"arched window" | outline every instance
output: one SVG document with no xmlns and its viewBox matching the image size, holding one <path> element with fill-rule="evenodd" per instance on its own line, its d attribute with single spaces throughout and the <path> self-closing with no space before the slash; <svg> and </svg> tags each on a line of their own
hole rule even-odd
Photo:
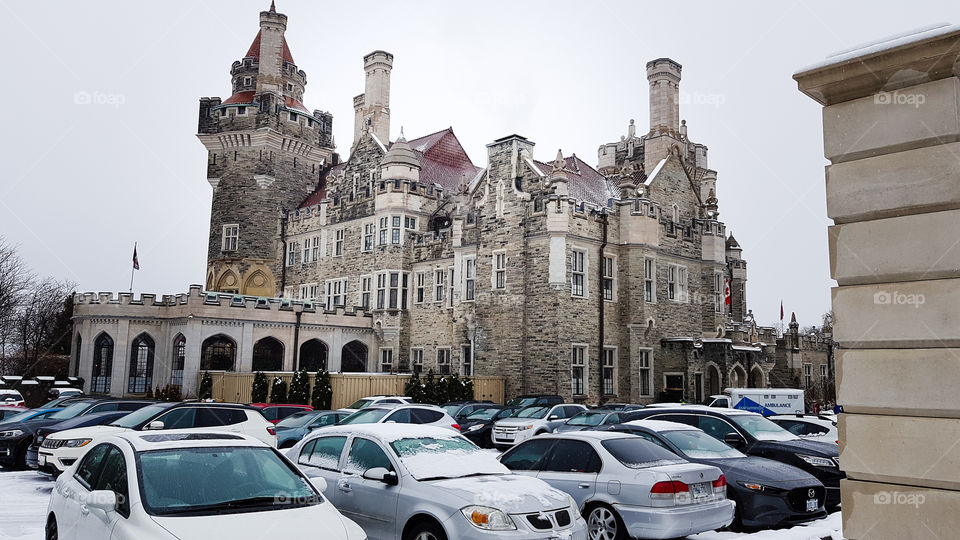
<svg viewBox="0 0 960 540">
<path fill-rule="evenodd" d="M 172 358 L 170 383 L 172 386 L 181 387 L 183 378 L 183 372 L 185 361 L 185 356 L 186 342 L 185 338 L 182 334 L 178 334 L 173 343 L 173 354 Z"/>
<path fill-rule="evenodd" d="M 152 388 L 152 378 L 154 363 L 155 344 L 152 338 L 148 335 L 144 333 L 136 337 L 131 344 L 130 366 L 129 371 L 127 393 L 145 393 L 148 388 Z"/>
<path fill-rule="evenodd" d="M 201 371 L 235 371 L 236 345 L 234 341 L 223 334 L 210 337 L 203 341 L 200 368 Z"/>
<path fill-rule="evenodd" d="M 366 372 L 368 349 L 362 342 L 354 340 L 348 343 L 342 348 L 341 363 L 341 372 Z"/>
<path fill-rule="evenodd" d="M 303 343 L 300 348 L 299 357 L 299 366 L 295 366 L 295 369 L 304 369 L 310 372 L 315 372 L 327 369 L 328 351 L 327 345 L 318 339 L 312 339 Z"/>
<path fill-rule="evenodd" d="M 111 385 L 112 362 L 114 353 L 114 343 L 111 337 L 105 333 L 101 333 L 95 340 L 93 361 L 90 386 L 90 393 L 109 393 Z"/>
<path fill-rule="evenodd" d="M 272 337 L 265 337 L 255 343 L 253 350 L 252 367 L 252 371 L 281 371 L 283 368 L 283 346 L 280 341 Z"/>
<path fill-rule="evenodd" d="M 675 224 L 680 222 L 680 215 L 678 206 L 674 203 L 672 206 L 672 220 Z"/>
</svg>

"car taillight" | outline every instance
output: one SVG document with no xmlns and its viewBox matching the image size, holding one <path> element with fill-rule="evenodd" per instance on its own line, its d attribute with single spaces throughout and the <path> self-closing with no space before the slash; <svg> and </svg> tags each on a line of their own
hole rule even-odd
<svg viewBox="0 0 960 540">
<path fill-rule="evenodd" d="M 726 487 L 727 485 L 726 479 L 724 475 L 720 475 L 718 479 L 713 481 L 713 487 L 715 488 Z"/>
<path fill-rule="evenodd" d="M 458 424 L 452 424 L 451 426 L 455 429 L 459 431 L 460 429 L 460 425 Z"/>
<path fill-rule="evenodd" d="M 672 498 L 673 495 L 677 493 L 685 493 L 689 491 L 688 485 L 682 482 L 676 481 L 662 481 L 654 484 L 651 489 L 651 495 L 658 495 L 661 499 L 663 495 L 668 495 Z"/>
<path fill-rule="evenodd" d="M 269 434 L 273 436 L 276 436 L 276 429 L 272 426 L 270 426 L 266 428 Z"/>
</svg>

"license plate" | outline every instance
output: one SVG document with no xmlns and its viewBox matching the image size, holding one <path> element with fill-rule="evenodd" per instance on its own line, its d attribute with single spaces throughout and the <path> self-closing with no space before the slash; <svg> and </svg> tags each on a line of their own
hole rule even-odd
<svg viewBox="0 0 960 540">
<path fill-rule="evenodd" d="M 809 512 L 815 512 L 818 508 L 819 507 L 817 499 L 808 499 L 806 503 L 806 510 Z"/>
<path fill-rule="evenodd" d="M 696 483 L 691 485 L 694 499 L 706 497 L 710 495 L 710 491 L 711 483 Z"/>
<path fill-rule="evenodd" d="M 46 464 L 46 457 L 42 455 L 38 455 L 38 465 L 42 466 Z"/>
</svg>

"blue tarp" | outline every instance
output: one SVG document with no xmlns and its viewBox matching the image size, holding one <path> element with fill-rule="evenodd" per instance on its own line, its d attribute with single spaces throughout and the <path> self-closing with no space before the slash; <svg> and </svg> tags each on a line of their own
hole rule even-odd
<svg viewBox="0 0 960 540">
<path fill-rule="evenodd" d="M 743 397 L 734 407 L 734 408 L 762 414 L 764 416 L 776 415 L 777 413 L 769 409 L 746 397 Z"/>
</svg>

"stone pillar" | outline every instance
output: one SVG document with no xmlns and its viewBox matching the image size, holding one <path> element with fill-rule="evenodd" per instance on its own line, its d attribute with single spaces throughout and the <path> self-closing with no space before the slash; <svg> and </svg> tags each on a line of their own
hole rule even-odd
<svg viewBox="0 0 960 540">
<path fill-rule="evenodd" d="M 128 364 L 130 341 L 131 337 L 129 334 L 129 320 L 125 319 L 119 319 L 117 326 L 117 332 L 115 336 L 113 361 L 111 375 L 110 396 L 123 396 L 127 388 Z"/>
<path fill-rule="evenodd" d="M 801 91 L 823 105 L 824 153 L 831 164 L 826 169 L 827 211 L 834 224 L 829 230 L 831 276 L 839 283 L 832 293 L 835 325 L 838 400 L 846 411 L 840 418 L 840 463 L 848 478 L 841 483 L 844 537 L 851 539 L 955 538 L 960 525 L 960 396 L 960 263 L 960 246 L 956 243 L 960 220 L 960 84 L 955 66 L 960 58 L 960 27 L 950 26 L 925 31 L 840 55 L 794 75 Z"/>
<path fill-rule="evenodd" d="M 185 328 L 183 330 L 186 341 L 186 348 L 183 373 L 183 380 L 181 392 L 184 397 L 196 397 L 198 390 L 198 375 L 200 371 L 200 366 L 202 351 L 202 343 L 203 339 L 202 330 L 202 324 L 201 320 L 190 317 Z"/>
</svg>

